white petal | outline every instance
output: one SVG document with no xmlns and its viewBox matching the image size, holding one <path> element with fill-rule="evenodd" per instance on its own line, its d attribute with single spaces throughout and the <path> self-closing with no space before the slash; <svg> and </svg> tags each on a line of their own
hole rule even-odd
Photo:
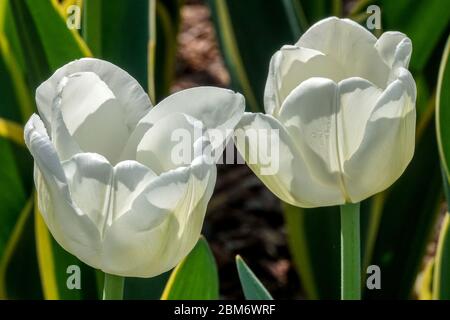
<svg viewBox="0 0 450 320">
<path fill-rule="evenodd" d="M 131 212 L 133 202 L 143 191 L 157 176 L 151 169 L 135 161 L 128 160 L 118 163 L 114 168 L 114 190 L 115 192 L 113 208 L 114 208 L 112 220 L 116 220 L 125 214 Z"/>
<path fill-rule="evenodd" d="M 168 172 L 153 180 L 147 188 L 133 201 L 131 210 L 116 221 L 107 231 L 105 238 L 105 249 L 103 257 L 103 271 L 121 275 L 140 277 L 153 277 L 171 269 L 183 258 L 188 254 L 198 240 L 203 222 L 207 204 L 212 194 L 216 177 L 216 170 L 214 165 L 208 165 L 204 163 L 197 163 L 191 167 L 183 168 Z"/>
<path fill-rule="evenodd" d="M 211 87 L 198 87 L 181 91 L 174 94 L 163 100 L 148 113 L 139 123 L 135 131 L 130 138 L 121 159 L 132 159 L 138 145 L 146 131 L 153 125 L 168 115 L 175 113 L 182 113 L 192 117 L 201 121 L 207 130 L 210 137 L 216 155 L 220 156 L 227 142 L 232 135 L 233 130 L 235 126 L 239 121 L 245 109 L 245 102 L 243 96 L 230 90 Z M 216 136 L 216 140 L 211 138 Z"/>
<path fill-rule="evenodd" d="M 105 82 L 100 79 L 95 73 L 89 72 L 82 72 L 73 74 L 63 79 L 60 84 L 58 97 L 55 101 L 55 109 L 60 108 L 63 120 L 70 134 L 84 152 L 93 152 L 104 155 L 111 163 L 116 163 L 129 136 L 133 128 L 129 128 L 127 121 L 127 115 L 124 108 Z"/>
<path fill-rule="evenodd" d="M 337 87 L 336 83 L 328 79 L 322 78 L 311 78 L 299 85 L 287 98 L 280 111 L 279 120 L 288 131 L 303 155 L 307 163 L 314 168 L 313 170 L 316 174 L 323 175 L 326 180 L 331 179 L 329 183 L 333 184 L 336 178 L 335 175 L 339 175 L 340 167 L 337 155 L 338 148 L 337 145 L 336 126 L 337 122 L 336 116 L 339 111 L 336 103 Z"/>
<path fill-rule="evenodd" d="M 297 144 L 299 137 L 293 135 L 276 119 L 269 115 L 245 113 L 236 130 L 235 143 L 240 153 L 246 160 L 247 164 L 252 170 L 272 192 L 284 201 L 297 206 L 306 207 L 312 207 L 343 204 L 345 200 L 339 186 L 338 173 L 325 171 L 326 165 L 322 159 L 309 150 L 307 155 Z M 276 134 L 279 134 L 279 148 L 276 147 Z"/>
<path fill-rule="evenodd" d="M 277 114 L 281 105 L 281 100 L 279 94 L 279 86 L 280 80 L 278 77 L 278 70 L 281 60 L 282 55 L 281 51 L 277 51 L 272 57 L 270 61 L 268 77 L 267 77 L 264 94 L 264 107 L 266 114 L 271 115 Z"/>
<path fill-rule="evenodd" d="M 173 113 L 161 119 L 157 122 L 145 133 L 137 147 L 137 151 L 135 156 L 136 160 L 150 168 L 158 174 L 174 169 L 181 166 L 189 166 L 195 157 L 194 143 L 203 137 L 204 130 L 200 121 L 184 114 L 177 113 Z"/>
<path fill-rule="evenodd" d="M 47 128 L 50 128 L 52 106 L 55 98 L 58 96 L 58 87 L 62 79 L 76 73 L 91 72 L 96 74 L 107 86 L 118 100 L 126 115 L 126 125 L 132 130 L 138 122 L 149 109 L 152 106 L 148 96 L 136 80 L 125 71 L 118 67 L 106 61 L 92 58 L 84 58 L 67 64 L 56 71 L 49 79 L 39 86 L 36 92 L 36 99 L 39 112 Z M 81 99 L 84 93 L 79 93 L 81 94 L 77 97 Z"/>
<path fill-rule="evenodd" d="M 52 116 L 52 120 L 51 132 L 52 142 L 56 150 L 61 161 L 67 160 L 76 154 L 82 152 L 81 148 L 70 133 L 64 121 L 62 114 L 61 109 L 55 105 L 53 108 Z"/>
<path fill-rule="evenodd" d="M 280 113 L 279 120 L 286 128 L 295 142 L 310 170 L 324 184 L 338 188 L 346 200 L 350 200 L 347 190 L 346 182 L 342 167 L 343 160 L 347 154 L 353 152 L 359 145 L 364 135 L 364 129 L 371 112 L 381 91 L 364 79 L 356 78 L 347 79 L 338 84 L 328 79 L 320 78 L 311 78 L 298 86 L 288 97 L 283 105 Z"/>
<path fill-rule="evenodd" d="M 367 124 L 382 91 L 366 80 L 359 78 L 351 78 L 341 81 L 338 85 L 329 79 L 319 78 L 311 78 L 300 85 L 289 95 L 281 109 L 279 119 L 291 134 L 312 171 L 324 181 L 331 185 L 336 182 L 346 200 L 351 200 L 348 190 L 350 186 L 343 168 L 344 161 L 352 156 L 360 146 L 364 137 Z"/>
<path fill-rule="evenodd" d="M 348 187 L 348 191 L 352 201 L 357 202 L 366 198 L 387 188 L 399 178 L 412 158 L 414 152 L 415 128 L 416 115 L 415 110 L 416 91 L 414 82 L 409 72 L 403 68 L 398 79 L 392 83 L 388 87 L 379 98 L 369 119 L 364 136 L 359 148 L 344 164 L 344 171 Z"/>
<path fill-rule="evenodd" d="M 381 88 L 386 88 L 390 67 L 383 61 L 375 48 L 375 44 L 377 40 L 371 33 L 355 22 L 348 19 L 339 19 L 335 17 L 331 17 L 320 21 L 308 29 L 301 37 L 296 45 L 300 47 L 304 47 L 317 50 L 336 60 L 347 73 L 347 77 L 360 77 L 368 80 Z"/>
<path fill-rule="evenodd" d="M 376 106 L 378 100 L 382 93 L 382 90 L 378 88 L 371 83 L 364 79 L 358 78 L 350 78 L 339 82 L 338 93 L 339 99 L 337 102 L 339 107 L 338 122 L 338 132 L 340 159 L 349 159 L 352 155 L 361 145 L 366 129 L 368 122 Z"/>
<path fill-rule="evenodd" d="M 340 65 L 319 51 L 307 48 L 302 48 L 294 46 L 284 46 L 281 50 L 276 53 L 272 58 L 265 91 L 265 110 L 267 114 L 276 115 L 284 101 L 291 91 L 295 88 L 302 82 L 312 77 L 319 77 L 328 78 L 337 82 L 347 75 Z"/>
<path fill-rule="evenodd" d="M 94 267 L 99 266 L 99 261 L 100 243 L 99 234 L 96 227 L 89 217 L 76 207 L 72 201 L 67 184 L 66 178 L 57 154 L 45 130 L 44 125 L 37 115 L 33 115 L 27 123 L 25 127 L 25 141 L 35 160 L 35 182 L 37 190 L 39 207 L 44 219 L 52 234 L 61 246 L 84 262 Z"/>
<path fill-rule="evenodd" d="M 148 168 L 134 161 L 127 161 L 121 162 L 113 168 L 105 158 L 97 154 L 83 153 L 76 155 L 69 160 L 64 162 L 63 166 L 68 183 L 70 193 L 75 204 L 86 214 L 87 214 L 96 225 L 101 235 L 103 235 L 106 229 L 116 220 L 122 215 L 129 211 L 132 202 L 150 183 L 157 175 Z"/>
<path fill-rule="evenodd" d="M 412 49 L 412 44 L 410 39 L 404 34 L 400 32 L 384 32 L 381 36 L 376 43 L 375 47 L 386 64 L 392 68 L 401 67 L 407 68 L 411 57 Z"/>
<path fill-rule="evenodd" d="M 67 161 L 63 162 L 63 167 L 68 183 L 69 189 L 73 202 L 86 214 L 87 214 L 96 225 L 101 235 L 107 223 L 108 218 L 111 219 L 109 212 L 111 211 L 111 199 L 115 191 L 111 188 L 113 180 L 113 168 L 109 162 L 101 155 L 90 153 L 84 153 L 76 155 Z"/>
</svg>

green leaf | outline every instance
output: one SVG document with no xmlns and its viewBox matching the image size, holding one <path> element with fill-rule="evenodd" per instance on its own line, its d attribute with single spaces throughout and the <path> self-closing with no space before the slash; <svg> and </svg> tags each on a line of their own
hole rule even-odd
<svg viewBox="0 0 450 320">
<path fill-rule="evenodd" d="M 433 298 L 440 300 L 450 300 L 450 214 L 448 211 L 445 215 L 443 223 L 440 232 L 440 236 L 438 242 L 438 246 L 435 263 L 435 267 L 433 283 Z"/>
<path fill-rule="evenodd" d="M 22 248 L 24 243 L 21 238 L 29 213 L 32 209 L 32 201 L 27 201 L 31 192 L 32 176 L 32 164 L 31 157 L 23 144 L 23 135 L 21 126 L 1 118 L 0 123 L 0 205 L 0 298 L 24 298 L 39 297 L 39 287 L 33 292 L 29 291 L 38 278 L 33 276 L 33 271 L 23 276 L 25 266 L 32 266 L 28 248 Z M 16 248 L 21 248 L 22 252 L 15 252 Z M 25 284 L 29 279 L 29 286 Z"/>
<path fill-rule="evenodd" d="M 0 109 L 0 117 L 15 121 L 21 123 L 26 121 L 30 117 L 34 110 L 34 104 L 20 66 L 13 52 L 8 39 L 4 34 L 0 33 L 0 84 L 4 90 L 3 91 L 3 102 L 5 107 Z"/>
<path fill-rule="evenodd" d="M 175 76 L 176 63 L 177 37 L 180 24 L 180 10 L 183 0 L 170 0 L 160 1 L 156 0 L 156 45 L 154 73 L 155 77 L 154 81 L 155 85 L 156 102 L 160 101 L 164 98 L 169 95 L 171 86 Z"/>
<path fill-rule="evenodd" d="M 201 237 L 196 245 L 186 258 L 179 263 L 177 267 L 173 270 L 162 295 L 161 300 L 214 300 L 219 299 L 219 283 L 216 263 L 211 251 L 205 238 Z"/>
<path fill-rule="evenodd" d="M 23 59 L 22 52 L 18 47 L 18 37 L 12 17 L 11 8 L 7 0 L 0 0 L 0 86 L 4 89 L 2 92 L 2 100 L 5 107 L 0 109 L 0 117 L 20 123 L 24 123 L 30 117 L 34 110 L 34 103 L 32 99 L 22 70 L 23 64 Z"/>
<path fill-rule="evenodd" d="M 236 263 L 240 281 L 244 292 L 245 298 L 248 300 L 273 300 L 272 296 L 260 281 L 250 269 L 243 259 L 238 255 L 236 258 Z"/>
<path fill-rule="evenodd" d="M 449 37 L 442 57 L 439 74 L 436 103 L 436 123 L 439 152 L 442 164 L 448 181 L 450 181 L 450 107 L 450 64 L 449 60 L 450 50 L 450 37 Z M 450 201 L 450 199 L 446 200 Z"/>
<path fill-rule="evenodd" d="M 148 87 L 149 69 L 148 65 L 149 59 L 150 34 L 149 29 L 150 24 L 149 17 L 149 1 L 97 0 L 84 0 L 84 13 L 83 36 L 87 43 L 92 49 L 95 56 L 109 61 L 119 66 L 135 77 L 144 88 Z M 156 24 L 157 33 L 156 46 L 156 66 L 155 75 L 156 91 L 158 100 L 167 95 L 175 72 L 176 39 L 179 21 L 179 1 L 172 0 L 157 1 L 156 12 L 157 19 Z"/>
<path fill-rule="evenodd" d="M 49 67 L 54 70 L 73 60 L 92 55 L 89 49 L 76 31 L 68 28 L 62 15 L 51 1 L 40 1 L 26 0 L 27 7 L 36 26 L 39 37 L 44 49 Z"/>
<path fill-rule="evenodd" d="M 298 274 L 299 274 L 304 291 L 309 299 L 340 299 L 340 219 L 338 207 L 329 207 L 310 209 L 304 209 L 283 203 L 283 212 L 286 223 L 288 244 Z"/>
<path fill-rule="evenodd" d="M 147 67 L 148 25 L 148 1 L 97 0 L 84 0 L 84 15 L 83 36 L 97 58 L 104 59 L 121 67 L 137 79 L 145 89 L 147 85 Z"/>
<path fill-rule="evenodd" d="M 0 260 L 0 299 L 41 299 L 43 295 L 40 281 L 35 247 L 34 242 L 34 220 L 33 213 L 33 196 L 30 196 L 24 207 L 20 213 L 13 230 L 6 244 Z"/>
<path fill-rule="evenodd" d="M 450 132 L 449 128 L 450 120 L 450 94 L 448 89 L 450 88 L 450 65 L 449 61 L 450 49 L 450 35 L 447 42 L 441 61 L 440 69 L 438 79 L 436 106 L 436 120 L 437 136 L 440 156 L 443 169 L 443 180 L 446 199 L 448 205 L 450 202 L 450 194 L 449 190 L 450 180 Z M 438 248 L 435 263 L 435 273 L 433 289 L 433 299 L 450 300 L 450 213 L 446 213 L 441 229 L 438 244 Z"/>
<path fill-rule="evenodd" d="M 34 88 L 47 79 L 53 71 L 71 61 L 86 56 L 91 56 L 91 52 L 84 42 L 75 30 L 68 29 L 66 22 L 60 11 L 52 1 L 48 0 L 37 1 L 23 0 L 10 1 L 18 38 L 25 60 L 24 64 L 27 71 L 30 87 Z"/>
<path fill-rule="evenodd" d="M 29 289 L 22 280 L 26 281 L 27 277 L 20 274 L 21 267 L 16 271 L 10 267 L 17 264 L 27 266 L 34 265 L 29 262 L 30 255 L 23 255 L 24 260 L 18 259 L 18 255 L 14 252 L 15 248 L 23 244 L 20 237 L 27 218 L 32 208 L 32 202 L 26 200 L 30 197 L 32 186 L 32 158 L 24 144 L 22 123 L 26 120 L 33 110 L 30 96 L 16 58 L 11 48 L 9 40 L 3 32 L 10 29 L 5 28 L 0 32 L 0 86 L 2 90 L 2 106 L 0 110 L 0 177 L 0 232 L 0 298 L 16 298 L 39 297 L 39 280 L 38 275 L 31 272 L 27 275 L 34 279 L 29 279 Z M 7 12 L 6 2 L 2 0 L 0 11 Z M 28 290 L 33 288 L 33 282 L 38 284 L 34 289 L 36 296 Z M 8 20 L 7 27 L 11 27 L 10 15 L 4 18 Z M 22 250 L 27 253 L 27 248 Z M 35 246 L 31 241 L 30 245 Z M 6 277 L 14 276 L 10 279 Z"/>
<path fill-rule="evenodd" d="M 435 263 L 435 259 L 431 258 L 426 264 L 422 272 L 422 275 L 418 285 L 418 299 L 421 300 L 431 300 L 432 298 L 433 292 L 432 294 L 433 286 L 433 276 Z"/>
</svg>

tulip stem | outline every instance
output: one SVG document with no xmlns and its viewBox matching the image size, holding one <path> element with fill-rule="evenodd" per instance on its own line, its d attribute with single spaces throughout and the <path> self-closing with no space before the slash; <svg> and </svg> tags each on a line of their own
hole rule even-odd
<svg viewBox="0 0 450 320">
<path fill-rule="evenodd" d="M 361 277 L 360 242 L 360 203 L 352 204 L 351 203 L 340 206 L 341 222 L 341 300 L 357 300 L 361 299 Z"/>
<path fill-rule="evenodd" d="M 104 283 L 103 296 L 103 300 L 122 300 L 123 298 L 124 281 L 124 277 L 119 276 L 106 273 L 105 274 Z"/>
</svg>

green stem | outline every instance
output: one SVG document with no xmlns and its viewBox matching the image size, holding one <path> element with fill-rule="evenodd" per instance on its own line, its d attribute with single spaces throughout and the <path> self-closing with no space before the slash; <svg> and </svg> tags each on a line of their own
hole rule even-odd
<svg viewBox="0 0 450 320">
<path fill-rule="evenodd" d="M 341 300 L 357 300 L 361 299 L 361 280 L 360 235 L 360 206 L 358 202 L 357 204 L 345 204 L 340 207 L 341 217 Z"/>
<path fill-rule="evenodd" d="M 104 285 L 103 294 L 103 300 L 123 300 L 124 279 L 123 277 L 105 273 Z"/>
</svg>

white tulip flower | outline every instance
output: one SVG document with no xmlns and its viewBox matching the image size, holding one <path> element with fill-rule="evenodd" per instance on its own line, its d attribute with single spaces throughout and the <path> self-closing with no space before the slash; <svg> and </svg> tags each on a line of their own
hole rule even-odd
<svg viewBox="0 0 450 320">
<path fill-rule="evenodd" d="M 107 273 L 121 276 L 152 277 L 171 269 L 189 253 L 199 238 L 207 205 L 211 197 L 216 179 L 216 166 L 204 151 L 209 129 L 229 133 L 239 121 L 244 111 L 244 98 L 240 95 L 228 90 L 210 87 L 190 89 L 172 95 L 152 108 L 149 98 L 137 81 L 120 68 L 108 62 L 88 58 L 72 62 L 62 67 L 37 89 L 36 98 L 39 114 L 31 117 L 25 128 L 25 141 L 35 160 L 35 184 L 37 189 L 39 208 L 50 231 L 60 245 L 85 263 Z M 173 162 L 171 151 L 176 142 L 170 137 L 173 131 L 182 128 L 189 132 L 200 131 L 202 136 L 192 143 L 194 159 L 185 166 Z M 220 154 L 220 143 L 215 140 L 214 147 Z M 233 135 L 223 135 L 223 143 Z"/>
<path fill-rule="evenodd" d="M 318 22 L 305 32 L 294 46 L 285 46 L 272 57 L 265 92 L 265 113 L 246 113 L 236 129 L 235 142 L 238 149 L 252 169 L 272 192 L 287 203 L 304 208 L 357 203 L 387 188 L 400 177 L 414 154 L 416 115 L 415 111 L 416 89 L 413 77 L 407 69 L 411 55 L 412 47 L 411 41 L 404 34 L 397 32 L 386 32 L 378 39 L 360 25 L 350 20 L 331 17 Z M 267 175 L 261 173 L 262 164 L 248 159 L 256 159 L 258 154 L 269 154 L 266 149 L 269 143 L 261 143 L 248 132 L 257 130 L 267 136 L 268 130 L 279 130 L 279 145 L 278 164 L 279 169 L 275 174 Z"/>
</svg>

